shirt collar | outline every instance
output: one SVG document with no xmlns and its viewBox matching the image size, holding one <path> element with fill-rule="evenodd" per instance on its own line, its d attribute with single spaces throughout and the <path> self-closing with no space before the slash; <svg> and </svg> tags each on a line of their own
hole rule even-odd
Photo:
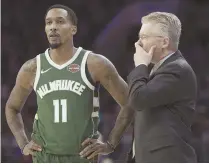
<svg viewBox="0 0 209 164">
<path fill-rule="evenodd" d="M 165 60 L 166 60 L 176 52 L 174 52 L 162 58 L 159 62 L 155 64 L 150 73 L 150 75 L 156 71 L 163 63 Z"/>
</svg>

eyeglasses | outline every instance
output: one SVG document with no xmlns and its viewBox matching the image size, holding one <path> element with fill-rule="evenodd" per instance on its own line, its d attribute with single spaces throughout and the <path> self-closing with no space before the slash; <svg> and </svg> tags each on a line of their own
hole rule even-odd
<svg viewBox="0 0 209 164">
<path fill-rule="evenodd" d="M 140 35 L 139 38 L 139 40 L 141 40 L 151 37 L 157 37 L 164 38 L 166 36 L 156 36 L 152 35 L 154 36 L 144 35 Z"/>
</svg>

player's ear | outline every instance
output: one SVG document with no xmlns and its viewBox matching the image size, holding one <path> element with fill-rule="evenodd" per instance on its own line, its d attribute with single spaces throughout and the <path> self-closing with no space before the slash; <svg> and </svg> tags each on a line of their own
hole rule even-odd
<svg viewBox="0 0 209 164">
<path fill-rule="evenodd" d="M 72 26 L 71 28 L 71 32 L 74 36 L 77 32 L 77 26 Z"/>
</svg>

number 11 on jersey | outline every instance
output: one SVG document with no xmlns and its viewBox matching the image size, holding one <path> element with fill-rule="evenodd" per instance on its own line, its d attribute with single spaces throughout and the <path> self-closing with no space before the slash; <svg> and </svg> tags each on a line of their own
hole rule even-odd
<svg viewBox="0 0 209 164">
<path fill-rule="evenodd" d="M 54 110 L 54 121 L 55 123 L 59 123 L 60 121 L 60 105 L 61 107 L 61 114 L 62 112 L 61 118 L 62 118 L 61 122 L 63 123 L 67 122 L 67 101 L 66 99 L 63 99 L 59 100 L 53 100 Z"/>
</svg>

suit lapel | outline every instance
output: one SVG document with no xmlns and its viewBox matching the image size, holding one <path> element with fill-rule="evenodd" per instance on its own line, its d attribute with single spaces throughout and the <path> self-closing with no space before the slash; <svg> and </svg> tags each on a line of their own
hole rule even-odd
<svg viewBox="0 0 209 164">
<path fill-rule="evenodd" d="M 150 80 L 154 77 L 157 71 L 163 66 L 178 59 L 179 58 L 184 58 L 179 50 L 177 50 L 174 54 L 164 61 L 154 73 L 150 76 Z"/>
</svg>

